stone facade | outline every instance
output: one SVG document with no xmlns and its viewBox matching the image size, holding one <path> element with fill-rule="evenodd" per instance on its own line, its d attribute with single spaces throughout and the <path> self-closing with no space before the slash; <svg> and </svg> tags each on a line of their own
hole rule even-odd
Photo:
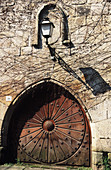
<svg viewBox="0 0 111 170">
<path fill-rule="evenodd" d="M 73 94 L 77 94 L 84 105 L 85 110 L 90 122 L 92 138 L 92 165 L 96 170 L 96 165 L 100 162 L 103 156 L 103 153 L 107 153 L 110 159 L 111 151 L 111 74 L 111 4 L 111 0 L 61 0 L 41 0 L 43 1 L 35 0 L 4 0 L 0 0 L 0 69 L 0 129 L 2 128 L 2 124 L 7 110 L 12 100 L 23 90 L 31 84 L 47 78 L 54 79 L 62 84 L 63 83 L 65 88 L 69 87 Z M 53 36 L 49 40 L 49 44 L 53 44 L 50 47 L 55 48 L 55 52 L 64 60 L 71 69 L 70 70 L 65 70 L 62 64 L 52 60 L 49 49 L 45 43 L 45 39 L 41 36 L 40 27 L 40 19 L 47 15 L 54 24 Z M 79 81 L 76 74 L 80 77 Z M 6 100 L 6 96 L 10 98 Z"/>
</svg>

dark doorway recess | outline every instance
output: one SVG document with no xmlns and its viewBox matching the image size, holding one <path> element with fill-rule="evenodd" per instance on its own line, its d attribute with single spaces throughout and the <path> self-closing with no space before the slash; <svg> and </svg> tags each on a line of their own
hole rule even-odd
<svg viewBox="0 0 111 170">
<path fill-rule="evenodd" d="M 79 166 L 90 166 L 90 149 L 91 141 L 90 128 L 88 120 L 86 115 L 82 107 L 75 97 L 65 89 L 61 86 L 49 81 L 50 82 L 44 82 L 39 84 L 28 90 L 10 107 L 9 111 L 12 115 L 7 129 L 7 124 L 4 119 L 3 129 L 4 129 L 2 136 L 3 140 L 2 141 L 2 145 L 4 145 L 6 151 L 5 154 L 5 159 L 8 162 L 16 162 L 17 160 L 21 162 L 32 163 L 64 165 Z M 7 121 L 9 120 L 5 118 Z M 13 107 L 13 109 L 10 108 Z"/>
</svg>

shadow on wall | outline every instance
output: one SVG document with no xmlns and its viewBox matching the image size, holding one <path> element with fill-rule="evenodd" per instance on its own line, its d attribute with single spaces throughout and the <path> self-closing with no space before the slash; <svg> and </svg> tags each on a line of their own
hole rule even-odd
<svg viewBox="0 0 111 170">
<path fill-rule="evenodd" d="M 105 82 L 105 81 L 97 71 L 90 67 L 86 67 L 88 68 L 80 68 L 80 69 L 84 75 L 86 82 L 93 90 L 94 91 L 92 91 L 94 95 L 96 95 L 107 92 L 107 91 L 111 90 L 111 88 L 108 83 Z"/>
</svg>

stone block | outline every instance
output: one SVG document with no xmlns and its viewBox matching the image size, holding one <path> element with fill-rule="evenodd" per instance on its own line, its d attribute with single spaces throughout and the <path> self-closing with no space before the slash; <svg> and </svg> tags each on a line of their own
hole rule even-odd
<svg viewBox="0 0 111 170">
<path fill-rule="evenodd" d="M 21 55 L 30 55 L 32 52 L 32 47 L 25 47 L 21 48 Z"/>
<path fill-rule="evenodd" d="M 0 168 L 0 170 L 7 170 L 5 169 L 14 170 L 25 170 L 23 169 L 27 170 L 29 169 L 24 167 L 26 166 L 18 166 L 11 164 L 12 165 L 8 164 L 10 165 L 2 165 Z"/>
<path fill-rule="evenodd" d="M 99 162 L 102 163 L 102 161 L 103 153 L 101 152 L 92 152 L 92 164 L 96 164 L 95 165 L 99 163 Z"/>
<path fill-rule="evenodd" d="M 111 152 L 111 146 L 110 148 L 111 144 L 111 129 L 110 127 L 111 119 L 107 119 L 105 120 L 100 122 L 94 123 L 91 124 L 92 136 L 92 149 L 93 151 L 97 151 L 104 152 L 102 151 L 107 152 Z"/>
<path fill-rule="evenodd" d="M 9 6 L 13 6 L 15 4 L 15 0 L 8 0 L 8 2 L 6 4 Z"/>
<path fill-rule="evenodd" d="M 105 139 L 103 138 L 110 139 L 111 139 L 111 118 L 109 119 L 107 119 L 100 122 L 95 123 L 96 137 L 96 138 L 100 138 L 103 139 L 101 138 Z"/>
<path fill-rule="evenodd" d="M 11 47 L 12 43 L 10 38 L 4 38 L 0 40 L 0 48 L 1 46 L 4 50 L 4 48 L 8 48 Z"/>
<path fill-rule="evenodd" d="M 108 98 L 107 102 L 107 106 L 108 110 L 107 108 L 108 118 L 111 118 L 111 99 L 109 98 Z M 111 77 L 110 73 L 109 76 Z"/>
<path fill-rule="evenodd" d="M 95 15 L 108 14 L 108 7 L 107 6 L 103 7 L 105 6 L 101 3 L 94 3 L 96 4 L 92 4 L 91 7 L 91 15 Z M 104 11 L 103 9 L 104 7 Z"/>
<path fill-rule="evenodd" d="M 95 123 L 90 123 L 91 130 L 92 138 L 95 138 L 96 136 Z"/>
<path fill-rule="evenodd" d="M 1 5 L 0 3 L 1 7 L 2 7 L 6 6 L 6 1 L 2 0 L 0 1 Z"/>
<path fill-rule="evenodd" d="M 13 44 L 15 45 L 13 46 L 19 46 L 20 47 L 24 45 L 23 38 L 19 36 L 18 37 L 14 37 L 12 40 Z"/>
<path fill-rule="evenodd" d="M 11 55 L 15 56 L 13 55 L 19 55 L 20 51 L 19 52 L 19 48 L 15 47 L 11 47 L 9 48 L 4 48 L 4 52 L 5 52 L 7 56 Z"/>
<path fill-rule="evenodd" d="M 77 9 L 77 14 L 80 16 L 84 16 L 84 15 L 88 16 L 90 12 L 90 6 L 89 8 L 84 6 L 79 6 L 81 7 L 77 7 L 76 11 Z"/>
<path fill-rule="evenodd" d="M 103 3 L 103 0 L 97 0 L 91 1 L 93 0 L 87 0 L 87 3 L 91 4 L 92 2 L 99 3 Z"/>
<path fill-rule="evenodd" d="M 1 131 L 3 120 L 0 119 L 0 134 L 1 132 Z"/>
<path fill-rule="evenodd" d="M 111 138 L 107 139 L 101 139 L 102 148 L 99 148 L 105 152 L 111 152 Z"/>
<path fill-rule="evenodd" d="M 91 116 L 93 122 L 97 122 L 103 120 L 107 118 L 107 114 L 108 110 L 107 100 L 103 101 L 105 102 L 101 102 L 101 103 L 96 105 L 89 109 L 89 113 Z"/>
<path fill-rule="evenodd" d="M 21 31 L 16 31 L 16 35 L 19 36 L 23 36 L 23 33 L 25 32 Z"/>
<path fill-rule="evenodd" d="M 96 138 L 93 143 L 92 149 L 93 151 L 104 152 L 111 152 L 111 139 L 101 139 L 97 138 L 99 139 Z"/>
<path fill-rule="evenodd" d="M 72 6 L 73 5 L 79 5 L 84 4 L 88 1 L 86 0 L 81 0 L 83 1 L 78 0 L 74 0 L 73 2 L 73 0 L 67 1 L 69 0 L 64 0 L 65 3 L 67 3 L 71 1 L 72 1 Z"/>
<path fill-rule="evenodd" d="M 1 58 L 5 56 L 6 56 L 6 51 L 5 53 L 3 49 L 0 49 L 0 56 Z"/>
<path fill-rule="evenodd" d="M 3 31 L 5 32 L 0 32 L 0 38 L 6 37 L 11 38 L 9 37 L 14 37 L 15 33 L 10 31 Z"/>
<path fill-rule="evenodd" d="M 6 105 L 4 105 L 4 104 L 0 102 L 0 120 L 3 120 L 4 116 L 5 113 L 7 109 Z"/>
<path fill-rule="evenodd" d="M 75 20 L 75 24 L 78 25 L 83 25 L 81 26 L 85 25 L 85 18 L 86 20 L 85 16 L 79 16 L 81 17 L 76 17 Z M 74 23 L 73 22 L 73 24 L 74 24 Z"/>
</svg>

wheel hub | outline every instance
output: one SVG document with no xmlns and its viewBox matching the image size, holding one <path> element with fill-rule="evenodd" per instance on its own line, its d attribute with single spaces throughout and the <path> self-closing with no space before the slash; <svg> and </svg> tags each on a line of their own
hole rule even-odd
<svg viewBox="0 0 111 170">
<path fill-rule="evenodd" d="M 46 131 L 52 131 L 54 129 L 55 125 L 53 120 L 45 120 L 43 124 L 43 129 Z"/>
</svg>

